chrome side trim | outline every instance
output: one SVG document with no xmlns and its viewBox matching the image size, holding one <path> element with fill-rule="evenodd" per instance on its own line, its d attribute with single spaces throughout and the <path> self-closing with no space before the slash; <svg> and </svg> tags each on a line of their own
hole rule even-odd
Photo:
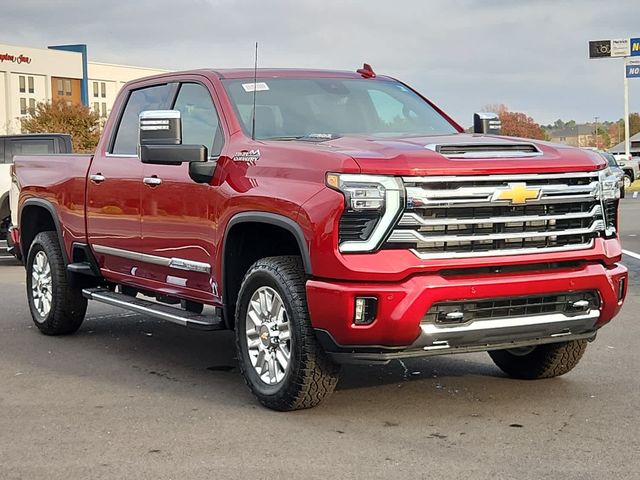
<svg viewBox="0 0 640 480">
<path fill-rule="evenodd" d="M 593 248 L 595 240 L 591 240 L 587 243 L 581 244 L 576 244 L 558 247 L 545 247 L 535 248 L 513 249 L 492 250 L 481 252 L 453 252 L 431 253 L 422 253 L 415 249 L 409 249 L 412 253 L 422 260 L 450 259 L 471 258 L 481 257 L 502 256 L 522 255 L 529 254 L 562 252 L 589 249 Z"/>
<path fill-rule="evenodd" d="M 211 266 L 208 264 L 175 257 L 170 258 L 152 255 L 121 249 L 100 245 L 92 245 L 95 252 L 141 262 L 153 264 L 185 271 L 190 271 L 211 274 Z"/>
<path fill-rule="evenodd" d="M 136 154 L 121 154 L 107 153 L 106 152 L 105 157 L 115 157 L 132 158 L 136 158 L 140 157 Z"/>
<path fill-rule="evenodd" d="M 169 265 L 170 269 L 171 268 L 188 271 L 192 271 L 202 273 L 211 273 L 211 266 L 205 263 L 178 258 L 171 258 Z"/>
</svg>

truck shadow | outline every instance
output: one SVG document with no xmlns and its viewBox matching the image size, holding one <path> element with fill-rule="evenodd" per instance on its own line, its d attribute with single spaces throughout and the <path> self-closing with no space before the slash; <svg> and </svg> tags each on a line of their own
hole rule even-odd
<svg viewBox="0 0 640 480">
<path fill-rule="evenodd" d="M 92 378 L 109 389 L 139 393 L 141 389 L 149 394 L 174 394 L 194 403 L 205 400 L 214 408 L 219 404 L 253 409 L 260 406 L 243 383 L 236 357 L 233 332 L 201 333 L 132 313 L 100 309 L 91 311 L 82 327 L 75 335 L 55 338 L 40 335 L 34 327 L 25 327 L 28 316 L 20 317 L 22 335 L 29 336 L 19 343 L 31 345 L 27 351 L 11 345 L 3 347 L 3 356 L 9 356 L 29 370 L 32 366 L 58 374 Z M 481 397 L 493 401 L 488 391 L 503 390 L 503 401 L 510 397 L 545 395 L 538 382 L 516 382 L 506 379 L 485 354 L 471 354 L 393 361 L 386 365 L 344 365 L 338 387 L 332 398 L 317 411 L 334 411 L 347 405 L 378 406 L 385 409 L 398 399 L 404 404 L 420 406 L 426 401 L 442 404 L 458 393 L 473 400 Z M 577 388 L 570 383 L 553 382 L 554 391 Z"/>
</svg>

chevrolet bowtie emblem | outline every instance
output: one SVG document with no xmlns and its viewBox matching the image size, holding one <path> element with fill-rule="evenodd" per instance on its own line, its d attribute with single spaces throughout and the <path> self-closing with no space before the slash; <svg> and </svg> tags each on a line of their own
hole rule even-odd
<svg viewBox="0 0 640 480">
<path fill-rule="evenodd" d="M 509 201 L 515 205 L 521 205 L 530 200 L 538 200 L 540 193 L 540 189 L 536 188 L 527 188 L 526 183 L 509 183 L 508 185 L 509 189 L 505 190 L 499 190 L 494 193 L 492 197 L 492 201 Z"/>
</svg>

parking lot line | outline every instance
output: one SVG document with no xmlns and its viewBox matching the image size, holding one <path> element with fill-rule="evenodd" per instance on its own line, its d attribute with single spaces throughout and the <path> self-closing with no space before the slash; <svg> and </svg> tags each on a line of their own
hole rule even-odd
<svg viewBox="0 0 640 480">
<path fill-rule="evenodd" d="M 640 260 L 640 254 L 635 252 L 623 249 L 622 252 L 627 255 L 639 260 Z"/>
</svg>

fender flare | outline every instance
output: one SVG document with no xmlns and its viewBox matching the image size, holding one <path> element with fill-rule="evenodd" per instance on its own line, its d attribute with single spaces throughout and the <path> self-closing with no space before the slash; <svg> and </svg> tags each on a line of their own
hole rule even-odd
<svg viewBox="0 0 640 480">
<path fill-rule="evenodd" d="M 300 251 L 306 275 L 312 275 L 312 269 L 309 249 L 301 226 L 293 220 L 285 216 L 272 213 L 253 211 L 237 213 L 229 221 L 226 226 L 223 238 L 221 253 L 221 289 L 225 322 L 228 326 L 233 323 L 228 316 L 226 297 L 226 287 L 225 283 L 226 275 L 225 255 L 227 244 L 227 237 L 232 228 L 236 225 L 244 223 L 264 223 L 282 228 L 289 232 L 294 236 Z"/>
<path fill-rule="evenodd" d="M 56 208 L 51 202 L 38 198 L 29 198 L 21 205 L 19 215 L 20 224 L 22 225 L 23 212 L 26 207 L 31 206 L 35 206 L 47 210 L 51 216 L 54 224 L 61 249 L 65 265 L 69 265 L 68 255 L 66 250 L 62 233 L 62 229 Z M 25 262 L 29 252 L 25 248 L 23 241 L 24 236 L 22 234 L 23 230 L 20 226 L 21 235 L 20 236 L 21 249 Z"/>
<path fill-rule="evenodd" d="M 295 238 L 301 253 L 305 273 L 312 276 L 312 269 L 309 249 L 304 234 L 300 225 L 296 222 L 288 217 L 278 214 L 263 212 L 243 212 L 235 215 L 231 219 L 227 224 L 224 234 L 222 248 L 223 260 L 229 231 L 236 225 L 243 223 L 263 223 L 276 226 L 284 229 L 290 232 Z M 224 279 L 224 260 L 222 271 Z"/>
</svg>

